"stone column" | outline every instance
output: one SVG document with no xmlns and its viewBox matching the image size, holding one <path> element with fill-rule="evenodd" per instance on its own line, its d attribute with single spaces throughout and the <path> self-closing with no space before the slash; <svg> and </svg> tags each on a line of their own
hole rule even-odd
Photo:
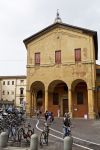
<svg viewBox="0 0 100 150">
<path fill-rule="evenodd" d="M 48 110 L 48 90 L 45 90 L 45 111 Z"/>
<path fill-rule="evenodd" d="M 32 104 L 31 108 L 32 112 L 32 116 L 33 116 L 34 110 L 34 99 L 33 92 L 31 93 L 32 97 L 31 95 L 32 99 Z"/>
<path fill-rule="evenodd" d="M 34 105 L 33 108 L 34 106 L 34 111 L 35 111 L 37 107 L 36 98 L 36 93 L 34 91 L 33 96 L 34 101 Z"/>
<path fill-rule="evenodd" d="M 71 118 L 72 116 L 72 93 L 71 89 L 68 89 L 68 107 L 70 115 Z"/>
<path fill-rule="evenodd" d="M 94 107 L 94 91 L 92 89 L 88 89 L 88 113 L 89 119 L 94 119 L 95 118 Z"/>
<path fill-rule="evenodd" d="M 31 103 L 31 101 L 30 90 L 26 90 L 26 111 L 27 115 L 31 116 L 30 115 Z"/>
<path fill-rule="evenodd" d="M 30 93 L 30 116 L 31 118 L 33 114 L 32 111 L 32 93 Z"/>
</svg>

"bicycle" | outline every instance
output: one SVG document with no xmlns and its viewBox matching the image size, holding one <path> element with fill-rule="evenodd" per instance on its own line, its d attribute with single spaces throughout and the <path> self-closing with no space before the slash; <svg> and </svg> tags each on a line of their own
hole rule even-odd
<svg viewBox="0 0 100 150">
<path fill-rule="evenodd" d="M 14 142 L 18 141 L 17 140 L 18 128 L 16 125 L 9 125 L 8 130 L 7 128 L 8 132 L 8 136 L 9 140 L 10 140 Z"/>
<path fill-rule="evenodd" d="M 2 120 L 0 118 L 0 133 L 4 132 L 3 123 L 2 125 Z"/>
<path fill-rule="evenodd" d="M 46 124 L 45 123 L 44 128 L 40 136 L 40 146 L 41 146 L 45 145 L 43 144 L 48 145 L 48 141 L 49 131 L 50 130 L 48 125 Z"/>
<path fill-rule="evenodd" d="M 29 123 L 27 127 L 25 127 L 25 125 L 24 123 L 24 127 L 20 128 L 18 131 L 18 142 L 22 143 L 21 142 L 24 138 L 28 144 L 29 142 L 30 144 L 31 137 L 33 133 L 34 135 L 34 127 L 31 131 L 30 127 L 31 129 L 31 125 Z M 28 129 L 26 133 L 26 128 Z"/>
</svg>

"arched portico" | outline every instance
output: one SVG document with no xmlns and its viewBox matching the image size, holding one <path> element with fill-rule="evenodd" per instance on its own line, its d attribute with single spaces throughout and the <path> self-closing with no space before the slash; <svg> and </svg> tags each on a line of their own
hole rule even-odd
<svg viewBox="0 0 100 150">
<path fill-rule="evenodd" d="M 87 85 L 85 81 L 83 80 L 78 79 L 78 80 L 73 81 L 72 84 L 71 88 L 72 90 L 72 116 L 75 118 L 79 118 L 79 117 L 83 118 L 83 117 L 88 115 L 88 96 Z"/>
<path fill-rule="evenodd" d="M 69 111 L 67 110 L 69 109 L 68 106 L 68 87 L 66 83 L 64 81 L 60 80 L 55 80 L 51 82 L 48 87 L 48 104 L 49 108 L 48 106 L 49 111 L 51 111 L 55 114 L 53 115 L 57 115 L 57 110 L 60 109 L 61 111 L 61 113 L 62 117 L 64 113 Z"/>
<path fill-rule="evenodd" d="M 41 109 L 44 108 L 45 103 L 44 98 L 45 88 L 44 84 L 40 81 L 36 81 L 32 83 L 30 90 L 31 96 L 30 97 L 31 107 L 30 105 L 31 109 L 30 107 L 31 111 L 31 114 L 35 112 L 34 111 L 37 109 Z"/>
</svg>

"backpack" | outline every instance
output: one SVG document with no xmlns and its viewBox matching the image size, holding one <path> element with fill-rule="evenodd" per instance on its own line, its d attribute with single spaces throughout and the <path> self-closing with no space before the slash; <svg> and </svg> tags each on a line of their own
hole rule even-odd
<svg viewBox="0 0 100 150">
<path fill-rule="evenodd" d="M 69 125 L 69 120 L 66 116 L 66 118 L 64 118 L 63 122 L 66 127 L 70 126 Z"/>
</svg>

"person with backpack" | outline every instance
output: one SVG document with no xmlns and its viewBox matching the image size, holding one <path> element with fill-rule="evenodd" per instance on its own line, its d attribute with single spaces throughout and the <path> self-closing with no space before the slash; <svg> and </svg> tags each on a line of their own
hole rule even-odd
<svg viewBox="0 0 100 150">
<path fill-rule="evenodd" d="M 71 122 L 70 121 L 69 114 L 65 113 L 64 115 L 63 122 L 63 130 L 64 134 L 63 139 L 65 136 L 69 136 L 70 132 L 70 130 L 69 130 Z"/>
</svg>

